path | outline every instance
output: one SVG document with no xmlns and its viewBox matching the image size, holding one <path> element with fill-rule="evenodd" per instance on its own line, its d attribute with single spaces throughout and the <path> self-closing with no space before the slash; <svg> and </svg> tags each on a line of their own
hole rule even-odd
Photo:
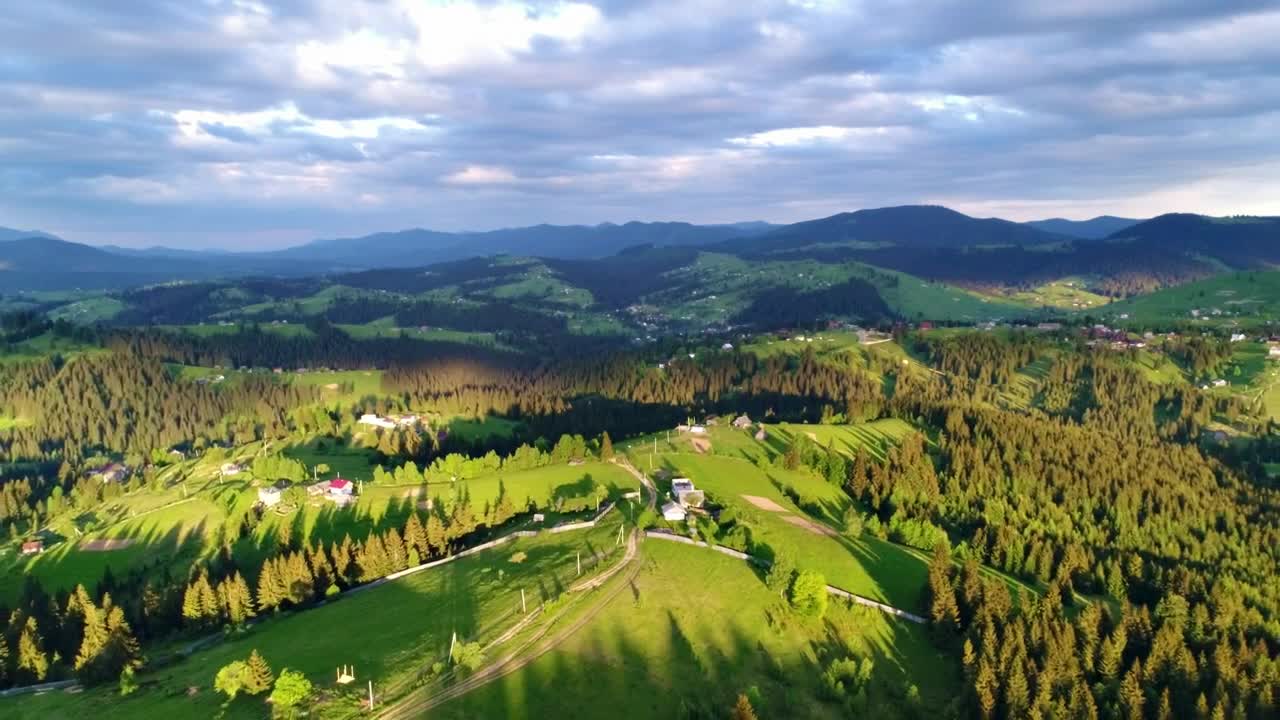
<svg viewBox="0 0 1280 720">
<path fill-rule="evenodd" d="M 570 588 L 569 592 L 580 592 L 598 588 L 623 570 L 627 570 L 626 581 L 618 583 L 598 598 L 572 623 L 551 633 L 557 622 L 573 608 L 564 608 L 531 637 L 502 658 L 436 694 L 424 697 L 417 693 L 412 693 L 382 710 L 378 716 L 384 720 L 419 717 L 431 709 L 523 668 L 559 646 L 592 621 L 639 574 L 643 564 L 635 561 L 639 554 L 639 530 L 634 528 L 628 537 L 626 550 L 621 561 L 607 571 Z M 647 507 L 652 510 L 656 505 L 657 495 L 656 490 L 647 477 L 624 460 L 619 460 L 617 464 L 635 476 L 645 488 L 648 494 Z"/>
</svg>

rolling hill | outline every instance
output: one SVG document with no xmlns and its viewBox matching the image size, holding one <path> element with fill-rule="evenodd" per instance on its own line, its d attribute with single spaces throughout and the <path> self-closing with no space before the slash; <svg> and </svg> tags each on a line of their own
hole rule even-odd
<svg viewBox="0 0 1280 720">
<path fill-rule="evenodd" d="M 1142 220 L 1103 215 L 1088 220 L 1078 221 L 1061 218 L 1054 218 L 1028 222 L 1024 224 L 1049 232 L 1081 239 L 1094 240 L 1100 240 L 1143 221 Z"/>
</svg>

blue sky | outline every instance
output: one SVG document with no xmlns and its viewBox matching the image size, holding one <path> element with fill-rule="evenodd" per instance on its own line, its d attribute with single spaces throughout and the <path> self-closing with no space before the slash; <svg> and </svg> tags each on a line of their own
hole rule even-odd
<svg viewBox="0 0 1280 720">
<path fill-rule="evenodd" d="M 785 223 L 866 207 L 923 202 L 946 204 L 971 214 L 1022 219 L 1167 212 L 1280 214 L 1280 10 L 1275 3 L 1237 0 L 1027 0 L 1009 3 L 944 0 L 590 0 L 546 3 L 319 0 L 43 0 L 13 5 L 0 18 L 0 226 L 43 229 L 86 242 L 250 249 L 412 226 L 451 230 L 534 224 L 673 219 L 714 222 L 762 219 Z"/>
</svg>

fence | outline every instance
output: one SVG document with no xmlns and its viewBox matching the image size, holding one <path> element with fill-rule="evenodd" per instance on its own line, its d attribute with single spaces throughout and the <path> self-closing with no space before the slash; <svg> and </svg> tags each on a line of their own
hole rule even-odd
<svg viewBox="0 0 1280 720">
<path fill-rule="evenodd" d="M 849 600 L 856 604 L 873 608 L 890 615 L 904 619 L 917 624 L 926 624 L 926 619 L 920 616 L 847 591 L 827 584 L 826 589 L 829 594 Z M 733 549 L 720 546 L 711 546 L 704 542 L 696 541 L 690 538 L 666 532 L 646 531 L 646 537 L 666 540 L 704 548 L 708 548 L 737 559 L 764 566 L 768 566 L 768 562 L 764 560 Z"/>
</svg>

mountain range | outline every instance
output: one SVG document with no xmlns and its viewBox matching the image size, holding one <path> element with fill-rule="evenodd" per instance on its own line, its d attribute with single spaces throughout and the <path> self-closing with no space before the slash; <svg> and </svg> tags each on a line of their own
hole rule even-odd
<svg viewBox="0 0 1280 720">
<path fill-rule="evenodd" d="M 742 256 L 782 259 L 855 260 L 942 281 L 975 285 L 1026 285 L 1073 274 L 1115 279 L 1113 291 L 1125 293 L 1201 277 L 1225 268 L 1242 269 L 1280 264 L 1280 218 L 1256 217 L 1217 218 L 1175 213 L 1143 221 L 1107 216 L 1081 221 L 1054 219 L 1021 224 L 997 218 L 975 218 L 941 206 L 902 206 L 856 211 L 782 226 L 759 222 L 719 225 L 665 222 L 564 226 L 542 225 L 482 232 L 460 233 L 415 229 L 352 238 L 320 240 L 283 250 L 264 252 L 196 251 L 159 247 L 144 249 L 91 246 L 60 239 L 46 233 L 0 229 L 0 288 L 9 290 L 114 289 L 170 281 L 254 275 L 292 277 L 385 268 L 413 268 L 474 257 L 513 255 L 572 261 L 607 258 L 635 246 L 696 248 Z"/>
</svg>

